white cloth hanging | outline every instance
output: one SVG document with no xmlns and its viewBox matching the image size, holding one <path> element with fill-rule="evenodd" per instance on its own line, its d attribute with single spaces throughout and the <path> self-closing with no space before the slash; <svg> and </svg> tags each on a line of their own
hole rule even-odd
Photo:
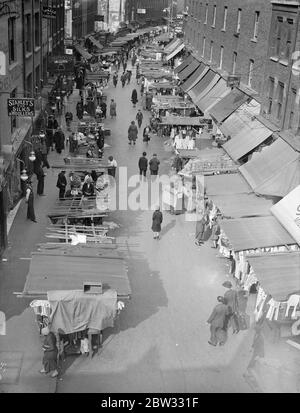
<svg viewBox="0 0 300 413">
<path fill-rule="evenodd" d="M 296 318 L 296 311 L 297 307 L 300 302 L 300 295 L 295 295 L 295 294 L 290 296 L 287 302 L 287 307 L 286 311 L 285 316 L 288 317 L 288 314 L 291 307 L 294 307 L 293 310 L 291 317 L 292 318 Z"/>
<path fill-rule="evenodd" d="M 35 314 L 44 316 L 49 317 L 51 312 L 51 309 L 49 301 L 45 300 L 34 300 L 30 303 L 30 307 L 34 309 Z"/>
<path fill-rule="evenodd" d="M 257 299 L 255 308 L 254 313 L 255 317 L 255 321 L 258 322 L 262 315 L 263 308 L 267 297 L 267 295 L 260 286 L 258 289 Z"/>
<path fill-rule="evenodd" d="M 278 319 L 279 311 L 281 303 L 276 301 L 272 298 L 268 301 L 267 305 L 268 304 L 269 305 L 269 309 L 266 315 L 266 318 L 270 320 L 270 321 L 274 318 L 276 320 Z"/>
</svg>

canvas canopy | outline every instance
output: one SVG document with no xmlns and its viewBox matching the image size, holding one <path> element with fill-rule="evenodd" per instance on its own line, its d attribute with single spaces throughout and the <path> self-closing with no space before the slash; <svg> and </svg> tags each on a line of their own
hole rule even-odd
<svg viewBox="0 0 300 413">
<path fill-rule="evenodd" d="M 265 292 L 272 295 L 273 299 L 280 301 L 286 300 L 289 295 L 293 293 L 300 293 L 300 252 L 290 252 L 288 253 L 265 254 L 254 256 L 247 256 L 247 259 L 254 271 L 256 276 Z"/>
<path fill-rule="evenodd" d="M 101 331 L 108 327 L 113 327 L 117 311 L 117 291 L 109 289 L 102 294 L 87 294 L 81 291 L 74 290 L 62 291 L 48 291 L 47 296 L 51 309 L 51 330 L 55 332 L 63 332 L 67 334 L 75 333 L 89 328 Z"/>
<path fill-rule="evenodd" d="M 235 251 L 242 251 L 250 249 L 288 245 L 292 245 L 296 242 L 278 221 L 275 217 L 271 216 L 266 217 L 259 217 L 232 219 L 228 219 L 220 221 L 220 226 L 228 238 L 230 243 Z"/>
<path fill-rule="evenodd" d="M 61 255 L 52 250 L 51 254 L 42 252 L 33 252 L 29 270 L 22 295 L 45 295 L 48 291 L 55 290 L 82 290 L 84 282 L 88 281 L 93 282 L 102 282 L 104 290 L 108 289 L 112 289 L 116 290 L 119 297 L 130 297 L 131 291 L 124 259 L 120 258 L 110 258 L 95 256 L 85 256 L 78 252 L 77 255 Z"/>
<path fill-rule="evenodd" d="M 238 89 L 233 89 L 232 91 L 212 107 L 209 112 L 212 117 L 219 123 L 221 123 L 244 103 L 251 98 L 247 95 Z"/>
</svg>

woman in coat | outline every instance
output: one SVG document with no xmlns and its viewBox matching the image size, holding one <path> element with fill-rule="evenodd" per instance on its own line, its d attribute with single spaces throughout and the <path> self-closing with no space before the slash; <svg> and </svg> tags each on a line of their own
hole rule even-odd
<svg viewBox="0 0 300 413">
<path fill-rule="evenodd" d="M 135 88 L 132 92 L 131 100 L 133 104 L 133 107 L 135 107 L 137 102 L 138 102 L 137 90 Z"/>
<path fill-rule="evenodd" d="M 47 374 L 51 372 L 52 371 L 51 378 L 57 377 L 58 373 L 57 366 L 57 362 L 58 350 L 56 344 L 56 338 L 53 332 L 50 332 L 49 328 L 47 327 L 46 327 L 41 330 L 42 335 L 46 338 L 44 338 L 43 348 L 44 354 L 42 364 L 43 362 L 43 369 L 39 371 L 42 374 Z"/>
<path fill-rule="evenodd" d="M 198 221 L 197 220 L 196 228 L 195 239 L 195 243 L 197 246 L 201 246 L 203 244 L 204 240 L 203 238 L 205 233 L 208 222 L 207 215 L 204 215 L 202 219 Z"/>
<path fill-rule="evenodd" d="M 143 142 L 144 142 L 148 143 L 150 139 L 150 135 L 149 137 L 151 130 L 150 126 L 146 126 L 143 131 Z"/>
<path fill-rule="evenodd" d="M 65 136 L 61 128 L 59 126 L 56 132 L 55 131 L 54 138 L 55 146 L 57 153 L 61 153 L 65 146 Z"/>
<path fill-rule="evenodd" d="M 137 137 L 138 137 L 138 130 L 137 126 L 136 126 L 134 121 L 132 121 L 130 126 L 129 127 L 128 132 L 128 136 L 129 144 L 131 145 L 133 141 L 134 146 L 135 145 Z"/>
<path fill-rule="evenodd" d="M 80 118 L 80 121 L 83 117 L 83 106 L 81 101 L 77 103 L 76 108 L 76 113 L 79 120 Z"/>
<path fill-rule="evenodd" d="M 115 103 L 114 99 L 111 99 L 110 108 L 110 114 L 111 118 L 116 117 L 117 113 L 116 112 L 116 101 Z"/>
<path fill-rule="evenodd" d="M 154 239 L 159 239 L 159 235 L 161 230 L 161 224 L 163 220 L 163 216 L 160 210 L 160 208 L 161 207 L 157 206 L 155 212 L 153 213 L 152 220 L 152 228 L 151 228 L 154 233 Z"/>
</svg>

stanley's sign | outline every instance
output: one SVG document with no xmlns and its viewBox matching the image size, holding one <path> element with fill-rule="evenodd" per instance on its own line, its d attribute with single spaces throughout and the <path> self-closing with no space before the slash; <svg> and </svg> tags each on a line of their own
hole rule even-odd
<svg viewBox="0 0 300 413">
<path fill-rule="evenodd" d="M 8 111 L 8 115 L 11 116 L 24 116 L 22 117 L 30 116 L 34 116 L 35 114 L 35 103 L 33 98 L 8 98 L 7 103 Z"/>
</svg>

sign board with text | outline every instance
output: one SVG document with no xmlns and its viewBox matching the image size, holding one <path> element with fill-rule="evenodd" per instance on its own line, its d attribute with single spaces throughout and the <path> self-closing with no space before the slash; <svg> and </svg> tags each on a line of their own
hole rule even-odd
<svg viewBox="0 0 300 413">
<path fill-rule="evenodd" d="M 8 98 L 7 102 L 8 114 L 10 116 L 30 117 L 35 115 L 35 100 L 32 98 Z"/>
<path fill-rule="evenodd" d="M 48 72 L 52 74 L 62 74 L 73 73 L 74 71 L 74 60 L 72 55 L 66 54 L 65 55 L 51 56 L 48 59 Z"/>
<path fill-rule="evenodd" d="M 56 9 L 52 8 L 54 7 L 47 6 L 43 6 L 42 15 L 43 18 L 50 19 L 55 19 L 56 17 Z"/>
</svg>

